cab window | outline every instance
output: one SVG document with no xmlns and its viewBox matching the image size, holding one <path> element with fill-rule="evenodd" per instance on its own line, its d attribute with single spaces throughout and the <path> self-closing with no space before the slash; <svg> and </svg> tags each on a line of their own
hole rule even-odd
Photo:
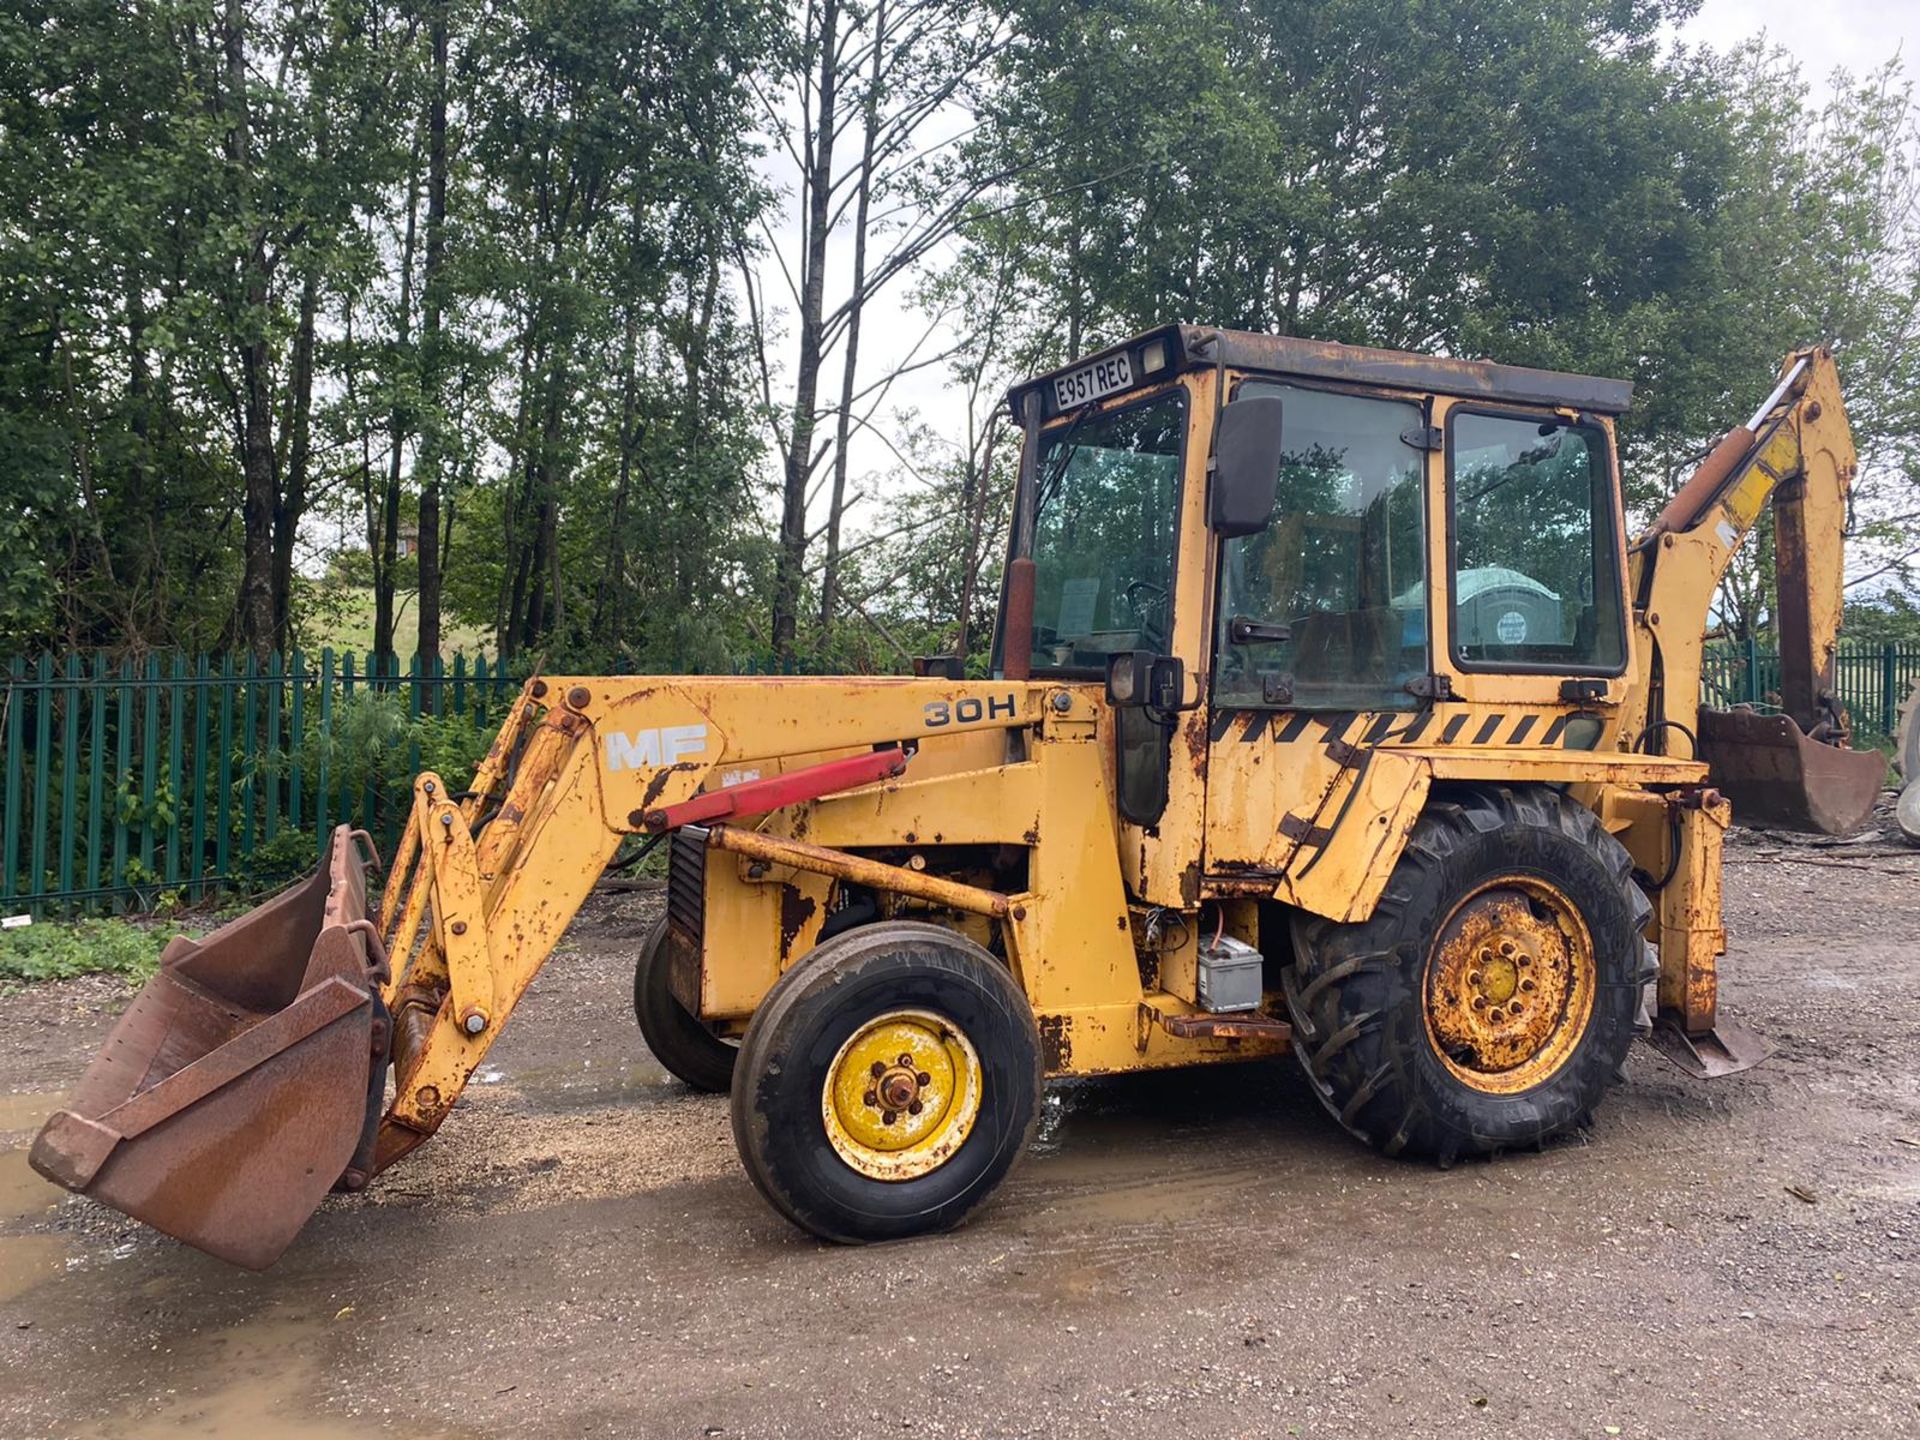
<svg viewBox="0 0 1920 1440">
<path fill-rule="evenodd" d="M 1374 710 L 1409 708 L 1417 703 L 1406 683 L 1427 671 L 1427 619 L 1423 575 L 1423 411 L 1414 403 L 1250 380 L 1238 394 L 1282 397 L 1284 452 L 1272 523 L 1263 533 L 1225 542 L 1216 640 L 1214 703 L 1239 707 Z"/>
<path fill-rule="evenodd" d="M 1452 525 L 1452 629 L 1455 660 L 1465 669 L 1619 673 L 1624 666 L 1623 607 L 1613 528 L 1612 484 L 1604 431 L 1552 418 L 1455 412 L 1449 423 L 1448 451 Z"/>
</svg>

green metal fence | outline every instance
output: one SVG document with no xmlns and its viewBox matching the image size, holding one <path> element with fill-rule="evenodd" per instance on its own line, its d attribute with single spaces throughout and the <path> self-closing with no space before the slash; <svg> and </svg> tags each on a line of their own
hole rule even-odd
<svg viewBox="0 0 1920 1440">
<path fill-rule="evenodd" d="M 165 893 L 190 903 L 254 877 L 265 865 L 308 865 L 332 826 L 348 820 L 384 838 L 405 815 L 408 795 L 403 778 L 419 767 L 423 734 L 430 745 L 452 721 L 447 753 L 464 753 L 489 731 L 520 682 L 487 657 L 399 661 L 326 650 L 317 656 L 152 656 L 114 661 L 103 655 L 11 660 L 0 710 L 0 915 L 152 906 Z"/>
<path fill-rule="evenodd" d="M 1920 644 L 1842 642 L 1836 657 L 1835 690 L 1848 711 L 1860 744 L 1880 744 L 1889 740 L 1897 726 L 1899 709 L 1920 679 Z M 1750 639 L 1743 642 L 1714 643 L 1707 646 L 1702 673 L 1702 704 L 1719 707 L 1737 704 L 1777 705 L 1780 680 L 1779 654 L 1773 643 Z"/>
</svg>

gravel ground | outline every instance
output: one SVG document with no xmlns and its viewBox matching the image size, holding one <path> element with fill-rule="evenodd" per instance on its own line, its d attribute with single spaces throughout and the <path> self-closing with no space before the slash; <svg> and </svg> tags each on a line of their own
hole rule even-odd
<svg viewBox="0 0 1920 1440">
<path fill-rule="evenodd" d="M 642 894 L 600 899 L 580 918 L 441 1135 L 360 1197 L 330 1200 L 276 1268 L 260 1276 L 233 1270 L 37 1181 L 18 1148 L 0 1155 L 0 1436 L 375 1436 L 1133 1436 L 1920 1436 L 1920 857 L 1877 841 L 1822 847 L 1742 833 L 1729 853 L 1725 1009 L 1778 1045 L 1776 1058 L 1748 1075 L 1697 1085 L 1642 1048 L 1589 1138 L 1446 1172 L 1374 1158 L 1333 1130 L 1285 1063 L 1057 1087 L 1039 1143 L 994 1205 L 956 1236 L 857 1250 L 824 1247 L 796 1233 L 766 1208 L 736 1167 L 723 1103 L 672 1084 L 641 1047 L 628 1007 L 632 952 L 659 902 Z M 0 1146 L 24 1146 L 128 997 L 120 982 L 88 979 L 0 996 Z"/>
</svg>

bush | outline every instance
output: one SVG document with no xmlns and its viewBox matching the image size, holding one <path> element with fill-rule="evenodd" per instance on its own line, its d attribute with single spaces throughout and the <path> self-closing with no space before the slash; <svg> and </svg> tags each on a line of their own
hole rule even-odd
<svg viewBox="0 0 1920 1440">
<path fill-rule="evenodd" d="M 123 975 L 142 980 L 156 971 L 159 957 L 172 932 L 116 920 L 83 920 L 69 924 L 44 922 L 17 929 L 0 931 L 0 983 L 57 980 L 98 973 Z"/>
</svg>

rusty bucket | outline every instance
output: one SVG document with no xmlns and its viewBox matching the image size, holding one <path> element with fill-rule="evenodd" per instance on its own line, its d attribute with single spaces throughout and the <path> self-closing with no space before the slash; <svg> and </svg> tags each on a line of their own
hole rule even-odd
<svg viewBox="0 0 1920 1440">
<path fill-rule="evenodd" d="M 1700 710 L 1699 758 L 1709 763 L 1711 781 L 1732 803 L 1734 818 L 1744 824 L 1835 835 L 1851 833 L 1866 821 L 1887 778 L 1887 760 L 1876 750 L 1855 751 L 1810 738 L 1790 716 L 1751 710 Z"/>
<path fill-rule="evenodd" d="M 49 1119 L 33 1145 L 29 1161 L 40 1174 L 218 1257 L 255 1270 L 274 1262 L 371 1137 L 383 1089 L 389 1030 L 380 993 L 387 965 L 377 932 L 366 916 L 366 865 L 372 849 L 364 834 L 341 825 L 332 835 L 328 860 L 315 874 L 198 942 L 176 938 L 164 953 L 160 970 L 125 1011 L 63 1109 Z"/>
</svg>

